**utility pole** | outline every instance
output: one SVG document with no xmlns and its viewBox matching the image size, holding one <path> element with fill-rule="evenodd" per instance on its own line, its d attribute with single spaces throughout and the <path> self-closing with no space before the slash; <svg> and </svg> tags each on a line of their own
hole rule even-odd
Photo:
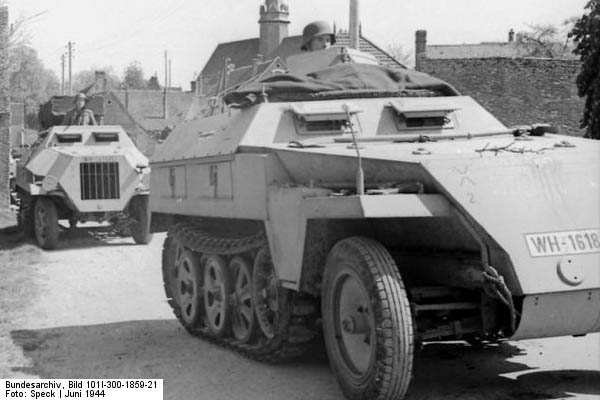
<svg viewBox="0 0 600 400">
<path fill-rule="evenodd" d="M 164 82 L 165 92 L 168 86 L 168 54 L 166 49 L 164 52 Z"/>
<path fill-rule="evenodd" d="M 172 75 L 172 61 L 170 58 L 168 63 L 169 71 L 169 76 L 168 83 L 168 87 L 172 87 L 172 81 L 171 83 Z"/>
<path fill-rule="evenodd" d="M 350 0 L 350 5 L 349 28 L 349 47 L 357 50 L 359 49 L 360 39 L 360 21 L 359 0 Z"/>
<path fill-rule="evenodd" d="M 68 43 L 68 94 L 72 96 L 72 69 L 73 49 L 74 43 L 70 41 Z"/>
<path fill-rule="evenodd" d="M 65 93 L 65 54 L 64 52 L 61 56 L 61 72 L 62 70 L 61 79 L 61 95 L 64 95 Z"/>
<path fill-rule="evenodd" d="M 163 117 L 165 120 L 168 118 L 167 107 L 167 99 L 168 77 L 168 54 L 166 49 L 164 52 L 164 60 L 165 66 L 164 64 L 165 70 L 164 90 L 163 93 Z"/>
</svg>

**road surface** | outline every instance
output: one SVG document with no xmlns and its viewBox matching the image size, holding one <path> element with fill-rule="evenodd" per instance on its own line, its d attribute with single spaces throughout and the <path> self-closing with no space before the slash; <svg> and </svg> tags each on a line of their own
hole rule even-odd
<svg viewBox="0 0 600 400">
<path fill-rule="evenodd" d="M 83 228 L 62 234 L 60 249 L 53 251 L 42 251 L 20 234 L 6 217 L 0 223 L 0 267 L 3 276 L 0 285 L 0 378 L 164 378 L 164 399 L 259 400 L 267 399 L 306 400 L 339 400 L 344 399 L 329 369 L 323 347 L 316 344 L 308 356 L 294 363 L 276 366 L 258 363 L 188 335 L 174 318 L 164 298 L 160 269 L 160 257 L 164 234 L 156 235 L 149 246 L 136 246 L 131 239 L 107 236 L 104 228 Z M 426 345 L 416 358 L 414 376 L 407 399 L 531 400 L 550 399 L 600 399 L 600 334 L 577 338 L 570 337 L 503 343 L 478 349 L 462 342 L 443 343 Z"/>
</svg>

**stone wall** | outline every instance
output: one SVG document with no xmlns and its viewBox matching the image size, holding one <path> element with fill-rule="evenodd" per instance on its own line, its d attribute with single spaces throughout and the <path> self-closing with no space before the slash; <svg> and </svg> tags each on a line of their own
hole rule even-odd
<svg viewBox="0 0 600 400">
<path fill-rule="evenodd" d="M 9 89 L 7 49 L 8 17 L 8 7 L 0 7 L 0 209 L 4 209 L 8 207 L 9 201 L 9 147 L 10 125 L 10 110 Z"/>
<path fill-rule="evenodd" d="M 420 70 L 447 81 L 453 85 L 462 93 L 473 97 L 506 125 L 519 125 L 537 123 L 548 123 L 559 127 L 562 133 L 573 135 L 583 135 L 584 131 L 579 126 L 584 106 L 584 100 L 578 97 L 575 81 L 580 67 L 580 61 L 574 60 L 519 58 L 482 58 L 460 59 L 431 59 L 420 57 Z"/>
</svg>

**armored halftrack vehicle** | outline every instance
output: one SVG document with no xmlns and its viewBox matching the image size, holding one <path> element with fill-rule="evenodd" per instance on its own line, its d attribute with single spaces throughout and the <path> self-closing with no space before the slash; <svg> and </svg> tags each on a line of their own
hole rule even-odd
<svg viewBox="0 0 600 400">
<path fill-rule="evenodd" d="M 54 126 L 40 134 L 38 139 L 31 148 L 18 162 L 15 185 L 19 198 L 18 224 L 29 234 L 34 234 L 39 246 L 48 250 L 57 247 L 59 236 L 59 219 L 68 219 L 70 226 L 74 228 L 79 221 L 113 221 L 121 231 L 128 230 L 137 244 L 144 244 L 150 242 L 148 197 L 149 191 L 149 175 L 148 160 L 135 146 L 121 126 Z"/>
<path fill-rule="evenodd" d="M 153 230 L 168 230 L 161 261 L 165 291 L 176 316 L 187 330 L 258 360 L 278 361 L 299 355 L 322 328 L 330 365 L 348 399 L 399 399 L 405 395 L 411 378 L 414 352 L 419 343 L 452 339 L 475 341 L 581 335 L 600 331 L 600 142 L 550 133 L 548 126 L 506 127 L 476 102 L 440 80 L 410 70 L 392 70 L 376 65 L 368 56 L 346 50 L 332 49 L 300 55 L 288 62 L 292 73 L 270 77 L 226 96 L 229 107 L 225 113 L 185 123 L 175 129 L 151 161 L 151 203 Z"/>
</svg>

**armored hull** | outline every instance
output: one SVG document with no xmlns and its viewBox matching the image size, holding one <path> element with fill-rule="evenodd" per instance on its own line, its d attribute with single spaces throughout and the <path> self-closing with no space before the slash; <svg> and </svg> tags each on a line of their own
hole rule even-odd
<svg viewBox="0 0 600 400">
<path fill-rule="evenodd" d="M 240 104 L 225 114 L 187 122 L 175 130 L 153 159 L 151 176 L 153 224 L 157 230 L 169 230 L 162 263 L 166 292 L 178 318 L 189 331 L 222 342 L 259 359 L 284 359 L 297 354 L 318 330 L 315 320 L 321 317 L 330 363 L 348 398 L 400 398 L 407 391 L 415 342 L 452 339 L 488 340 L 586 334 L 600 331 L 600 188 L 600 145 L 594 141 L 548 133 L 545 127 L 507 128 L 471 98 L 439 89 L 439 82 L 393 93 L 373 90 L 322 94 L 323 81 L 317 96 L 295 101 L 283 100 L 280 92 L 258 87 L 254 93 L 240 92 L 233 99 L 251 98 L 251 104 Z M 408 74 L 403 82 L 425 78 Z"/>
</svg>

